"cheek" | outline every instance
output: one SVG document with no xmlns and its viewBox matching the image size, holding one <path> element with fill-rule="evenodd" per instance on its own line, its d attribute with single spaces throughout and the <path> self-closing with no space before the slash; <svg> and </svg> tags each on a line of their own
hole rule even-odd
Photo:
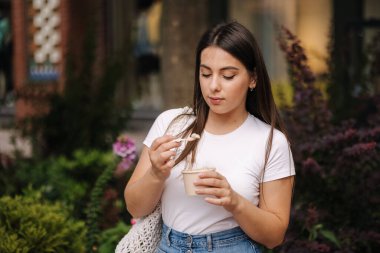
<svg viewBox="0 0 380 253">
<path fill-rule="evenodd" d="M 236 83 L 230 86 L 229 88 L 230 88 L 229 92 L 236 98 L 241 98 L 246 96 L 248 91 L 248 86 L 245 81 L 240 83 Z"/>
<path fill-rule="evenodd" d="M 200 80 L 199 84 L 200 82 L 200 88 L 203 95 L 205 95 L 205 93 L 207 89 L 206 90 L 206 85 L 204 81 Z"/>
</svg>

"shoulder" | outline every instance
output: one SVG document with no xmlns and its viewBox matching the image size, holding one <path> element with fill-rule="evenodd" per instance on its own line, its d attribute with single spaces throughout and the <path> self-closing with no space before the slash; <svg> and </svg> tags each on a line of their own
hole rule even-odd
<svg viewBox="0 0 380 253">
<path fill-rule="evenodd" d="M 184 125 L 188 123 L 194 116 L 193 111 L 191 108 L 187 107 L 182 107 L 184 108 L 177 108 L 171 109 L 164 111 L 156 118 L 155 123 L 156 125 L 160 126 L 164 129 L 166 129 L 173 124 L 179 124 Z M 185 116 L 187 117 L 182 117 Z"/>
<path fill-rule="evenodd" d="M 266 139 L 268 138 L 271 130 L 271 126 L 256 117 L 252 115 L 250 115 L 250 123 L 254 128 L 255 129 L 257 134 L 258 134 Z M 274 128 L 273 133 L 272 146 L 288 146 L 288 140 L 285 134 L 279 130 Z"/>
<path fill-rule="evenodd" d="M 192 114 L 192 109 L 188 107 L 184 107 L 182 108 L 175 108 L 166 110 L 159 114 L 157 118 L 159 120 L 170 123 L 172 121 L 177 117 L 184 114 Z"/>
<path fill-rule="evenodd" d="M 169 109 L 162 112 L 158 115 L 157 119 L 166 120 L 171 120 L 173 119 L 181 113 L 181 108 L 176 108 L 172 109 Z"/>
<path fill-rule="evenodd" d="M 183 107 L 185 108 L 178 108 L 166 110 L 160 113 L 158 116 L 155 120 L 148 133 L 148 134 L 143 143 L 147 146 L 150 147 L 150 146 L 154 140 L 155 139 L 159 137 L 165 135 L 163 134 L 168 133 L 170 127 L 170 132 L 174 132 L 181 127 L 177 125 L 183 121 L 179 121 L 175 120 L 178 116 L 188 114 L 192 115 L 191 114 L 191 109 L 187 107 Z M 173 126 L 172 122 L 176 122 L 176 126 Z"/>
</svg>

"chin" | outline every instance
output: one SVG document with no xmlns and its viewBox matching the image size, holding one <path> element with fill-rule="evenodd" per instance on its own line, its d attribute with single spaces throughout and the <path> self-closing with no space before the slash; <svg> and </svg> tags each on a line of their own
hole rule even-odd
<svg viewBox="0 0 380 253">
<path fill-rule="evenodd" d="M 230 112 L 218 106 L 210 106 L 209 109 L 210 107 L 210 111 L 216 114 L 222 115 L 224 114 L 228 114 L 226 113 Z"/>
</svg>

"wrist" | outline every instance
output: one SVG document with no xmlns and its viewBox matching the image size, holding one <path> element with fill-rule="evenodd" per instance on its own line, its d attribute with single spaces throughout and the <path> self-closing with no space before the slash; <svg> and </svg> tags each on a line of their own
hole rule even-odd
<svg viewBox="0 0 380 253">
<path fill-rule="evenodd" d="M 235 200 L 232 206 L 233 206 L 231 212 L 234 216 L 237 215 L 241 214 L 243 212 L 245 204 L 245 199 L 241 196 L 235 192 L 236 198 L 235 196 Z"/>
<path fill-rule="evenodd" d="M 153 182 L 161 184 L 165 182 L 166 178 L 165 178 L 161 175 L 157 173 L 156 172 L 152 167 L 151 167 L 148 172 L 149 175 L 153 181 Z"/>
</svg>

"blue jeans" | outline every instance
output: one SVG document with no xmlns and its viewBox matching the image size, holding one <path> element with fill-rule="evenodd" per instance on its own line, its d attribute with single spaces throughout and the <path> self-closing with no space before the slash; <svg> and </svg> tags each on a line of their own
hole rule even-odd
<svg viewBox="0 0 380 253">
<path fill-rule="evenodd" d="M 232 252 L 245 253 L 260 253 L 260 246 L 245 234 L 240 227 L 234 228 L 220 232 L 202 235 L 191 235 L 177 231 L 163 224 L 162 237 L 159 246 L 156 250 L 156 253 L 206 253 L 210 252 L 217 253 L 228 253 Z"/>
</svg>

